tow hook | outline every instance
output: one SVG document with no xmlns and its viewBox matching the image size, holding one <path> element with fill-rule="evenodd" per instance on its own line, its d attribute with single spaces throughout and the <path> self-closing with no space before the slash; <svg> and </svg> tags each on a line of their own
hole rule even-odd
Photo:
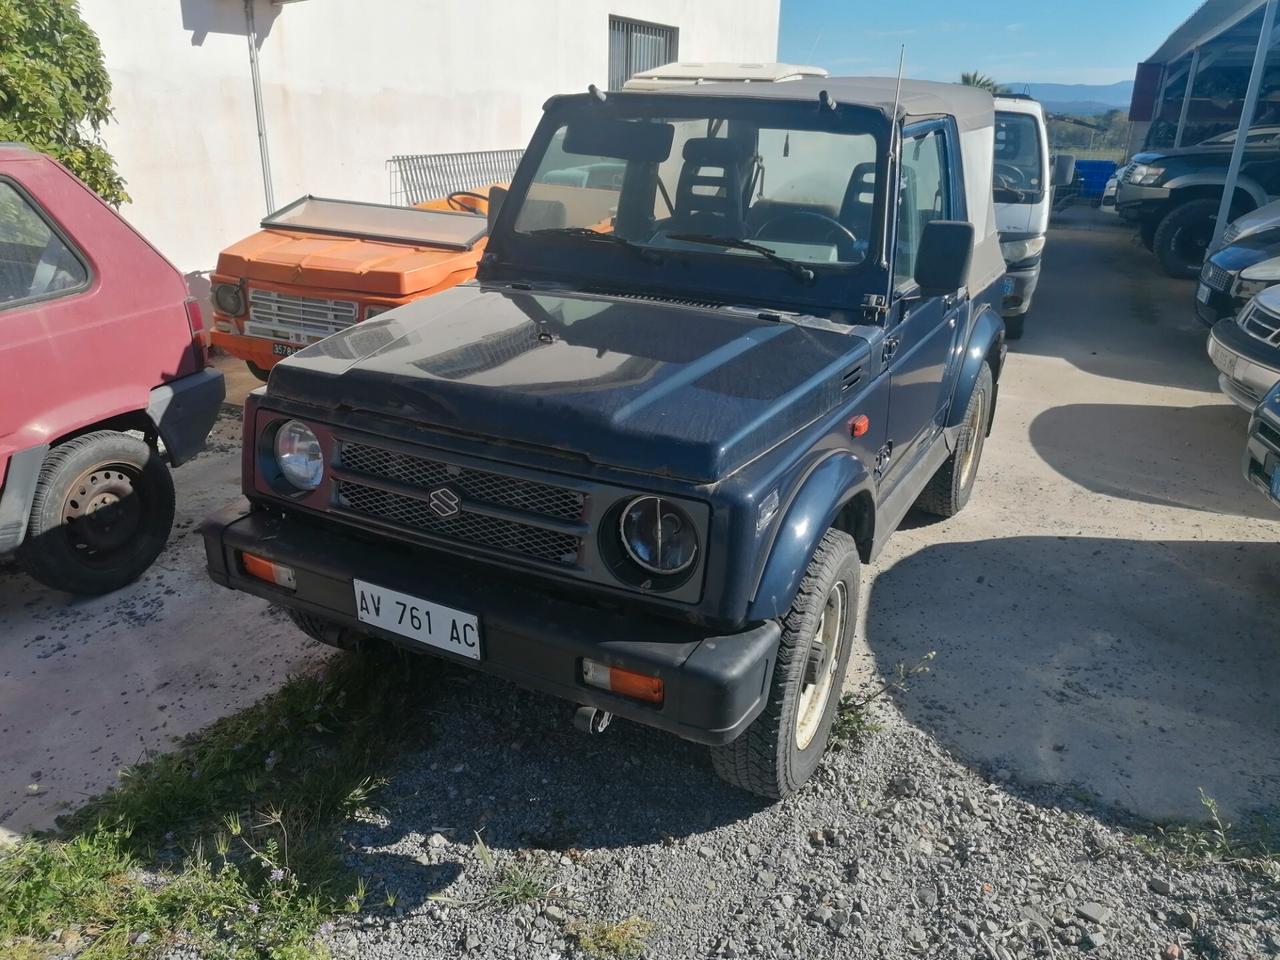
<svg viewBox="0 0 1280 960">
<path fill-rule="evenodd" d="M 600 734 L 609 726 L 613 718 L 613 714 L 595 707 L 587 706 L 579 706 L 575 711 L 573 722 L 575 727 L 582 732 L 590 734 Z"/>
</svg>

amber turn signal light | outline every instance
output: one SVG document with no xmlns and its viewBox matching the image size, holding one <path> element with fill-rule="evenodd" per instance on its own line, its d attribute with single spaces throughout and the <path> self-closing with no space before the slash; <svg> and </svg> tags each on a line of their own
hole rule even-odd
<svg viewBox="0 0 1280 960">
<path fill-rule="evenodd" d="M 292 568 L 250 553 L 241 552 L 241 562 L 245 573 L 253 577 L 291 590 L 296 588 L 296 581 L 294 572 Z"/>
<path fill-rule="evenodd" d="M 602 689 L 633 699 L 655 704 L 662 704 L 664 697 L 664 684 L 663 679 L 616 667 L 612 667 L 594 660 L 583 659 L 583 681 L 588 685 Z"/>
<path fill-rule="evenodd" d="M 849 421 L 850 433 L 852 437 L 857 438 L 866 435 L 870 429 L 870 421 L 868 416 L 864 415 L 859 415 L 854 417 Z"/>
</svg>

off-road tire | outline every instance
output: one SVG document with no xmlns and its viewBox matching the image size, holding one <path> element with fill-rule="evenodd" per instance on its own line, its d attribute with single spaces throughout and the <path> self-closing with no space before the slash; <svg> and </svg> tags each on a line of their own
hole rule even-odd
<svg viewBox="0 0 1280 960">
<path fill-rule="evenodd" d="M 1016 340 L 1021 339 L 1024 333 L 1025 321 L 1026 315 L 1023 314 L 1004 318 L 1007 340 Z"/>
<path fill-rule="evenodd" d="M 17 557 L 31 577 L 52 588 L 82 595 L 100 595 L 128 585 L 148 569 L 166 545 L 174 518 L 175 496 L 171 474 L 157 451 L 142 439 L 114 431 L 98 431 L 73 438 L 54 447 L 45 458 L 34 493 L 26 535 Z M 101 475 L 128 473 L 131 492 L 119 502 L 137 496 L 136 514 L 125 533 L 126 539 L 112 549 L 94 550 L 75 542 L 73 521 L 67 519 L 67 505 L 74 500 L 80 506 L 73 485 L 101 466 Z M 94 499 L 86 484 L 83 495 Z"/>
<path fill-rule="evenodd" d="M 297 627 L 313 640 L 319 643 L 339 649 L 353 651 L 365 648 L 369 645 L 369 637 L 365 634 L 317 615 L 286 607 L 288 614 Z"/>
<path fill-rule="evenodd" d="M 1203 262 L 1193 262 L 1181 253 L 1179 246 L 1186 232 L 1192 230 L 1207 230 L 1211 233 L 1213 226 L 1216 222 L 1220 201 L 1209 197 L 1186 201 L 1172 208 L 1161 220 L 1155 232 L 1153 250 L 1164 272 L 1172 278 L 1193 279 L 1198 276 L 1203 266 Z"/>
<path fill-rule="evenodd" d="M 270 371 L 260 366 L 252 361 L 245 361 L 247 369 L 255 378 L 264 383 L 268 382 Z"/>
<path fill-rule="evenodd" d="M 982 364 L 958 434 L 956 448 L 938 470 L 918 497 L 915 505 L 920 511 L 947 519 L 957 514 L 969 501 L 979 468 L 982 454 L 993 411 L 994 389 L 993 377 L 988 363 Z M 963 468 L 968 455 L 976 443 L 975 459 L 967 473 Z"/>
<path fill-rule="evenodd" d="M 781 799 L 797 791 L 816 770 L 827 745 L 835 712 L 838 707 L 857 622 L 860 569 L 856 546 L 849 534 L 829 529 L 817 549 L 791 607 L 781 620 L 782 632 L 765 710 L 730 744 L 710 748 L 716 774 L 734 786 L 769 799 Z M 829 598 L 838 583 L 844 584 L 844 621 L 834 677 L 818 727 L 805 749 L 798 749 L 796 733 L 800 700 L 812 640 Z"/>
<path fill-rule="evenodd" d="M 1150 252 L 1154 252 L 1156 231 L 1161 221 L 1159 218 L 1148 218 L 1140 222 L 1138 228 L 1138 236 L 1143 246 Z"/>
</svg>

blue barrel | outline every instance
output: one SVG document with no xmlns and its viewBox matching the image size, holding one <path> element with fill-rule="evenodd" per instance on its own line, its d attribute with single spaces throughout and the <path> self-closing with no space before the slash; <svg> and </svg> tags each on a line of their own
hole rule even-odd
<svg viewBox="0 0 1280 960">
<path fill-rule="evenodd" d="M 1080 196 L 1087 198 L 1099 198 L 1103 195 L 1107 182 L 1115 173 L 1118 166 L 1116 162 L 1101 160 L 1078 160 L 1075 165 L 1077 181 L 1080 187 Z"/>
</svg>

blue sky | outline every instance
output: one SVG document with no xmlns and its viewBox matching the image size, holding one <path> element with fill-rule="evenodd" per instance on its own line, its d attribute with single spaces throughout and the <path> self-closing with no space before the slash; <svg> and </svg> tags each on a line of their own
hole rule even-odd
<svg viewBox="0 0 1280 960">
<path fill-rule="evenodd" d="M 834 74 L 895 74 L 899 47 L 906 44 L 906 75 L 920 79 L 953 80 L 963 71 L 979 70 L 1002 82 L 1103 83 L 1132 79 L 1136 63 L 1148 56 L 1200 5 L 1197 0 L 1044 0 L 966 0 L 781 0 L 779 60 L 824 66 Z"/>
</svg>

